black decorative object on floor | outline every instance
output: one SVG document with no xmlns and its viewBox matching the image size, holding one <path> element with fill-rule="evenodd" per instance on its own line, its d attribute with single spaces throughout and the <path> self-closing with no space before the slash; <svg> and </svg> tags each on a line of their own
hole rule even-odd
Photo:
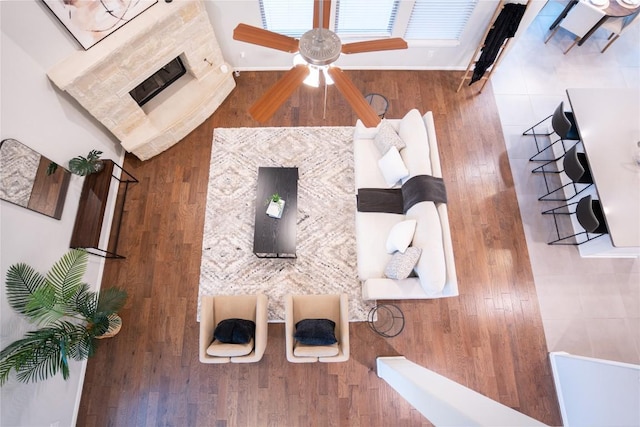
<svg viewBox="0 0 640 427">
<path fill-rule="evenodd" d="M 371 309 L 368 316 L 368 323 L 371 329 L 379 335 L 388 338 L 394 337 L 398 335 L 403 331 L 405 324 L 404 314 L 399 307 L 393 304 L 379 304 Z"/>
</svg>

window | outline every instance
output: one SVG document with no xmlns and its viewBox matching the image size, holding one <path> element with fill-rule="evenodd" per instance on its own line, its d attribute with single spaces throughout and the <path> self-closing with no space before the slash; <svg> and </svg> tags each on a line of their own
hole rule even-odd
<svg viewBox="0 0 640 427">
<path fill-rule="evenodd" d="M 337 33 L 342 39 L 349 38 L 371 39 L 389 37 L 402 37 L 415 44 L 457 45 L 464 30 L 479 0 L 335 0 L 332 5 L 331 29 Z M 313 0 L 259 0 L 263 28 L 278 33 L 298 38 L 312 28 L 313 16 Z"/>
<path fill-rule="evenodd" d="M 297 38 L 312 28 L 313 22 L 313 0 L 260 0 L 260 6 L 263 28 L 278 33 Z"/>
<path fill-rule="evenodd" d="M 414 39 L 431 40 L 459 40 L 468 20 L 476 6 L 477 0 L 415 0 L 414 4 L 404 37 L 408 40 Z"/>
<path fill-rule="evenodd" d="M 336 7 L 335 32 L 341 36 L 372 37 L 378 37 L 391 36 L 399 2 L 399 0 L 338 0 Z"/>
</svg>

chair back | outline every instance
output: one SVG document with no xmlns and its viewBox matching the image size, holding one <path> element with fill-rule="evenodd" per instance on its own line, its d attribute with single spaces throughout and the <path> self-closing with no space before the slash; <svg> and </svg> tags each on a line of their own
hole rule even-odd
<svg viewBox="0 0 640 427">
<path fill-rule="evenodd" d="M 223 320 L 234 318 L 246 319 L 247 320 L 256 321 L 256 315 L 257 295 L 218 295 L 213 299 L 214 309 L 214 320 L 216 324 Z"/>
<path fill-rule="evenodd" d="M 592 5 L 588 1 L 580 0 L 570 10 L 565 18 L 560 22 L 559 26 L 581 38 L 605 16 L 605 12 L 603 10 Z"/>
<path fill-rule="evenodd" d="M 559 135 L 561 139 L 566 139 L 572 126 L 572 124 L 565 113 L 563 108 L 564 102 L 561 102 L 554 112 L 552 116 L 551 123 L 555 133 Z"/>
<path fill-rule="evenodd" d="M 614 18 L 608 18 L 601 26 L 601 28 L 606 30 L 615 34 L 620 34 L 625 26 L 626 17 L 616 17 Z"/>
<path fill-rule="evenodd" d="M 620 34 L 634 23 L 638 21 L 639 16 L 640 18 L 640 11 L 633 14 L 622 17 L 615 17 L 617 18 L 610 17 L 603 23 L 601 27 L 615 34 Z"/>
<path fill-rule="evenodd" d="M 581 226 L 589 233 L 598 233 L 600 234 L 608 232 L 604 218 L 604 215 L 599 200 L 593 200 L 591 195 L 582 198 L 578 203 L 576 209 L 576 217 Z"/>
<path fill-rule="evenodd" d="M 578 183 L 589 184 L 593 182 L 585 154 L 577 152 L 577 146 L 574 146 L 566 152 L 563 162 L 564 171 L 573 182 Z"/>
</svg>

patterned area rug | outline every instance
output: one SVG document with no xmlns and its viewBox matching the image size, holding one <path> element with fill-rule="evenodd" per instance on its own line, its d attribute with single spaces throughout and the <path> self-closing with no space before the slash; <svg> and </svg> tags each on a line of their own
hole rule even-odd
<svg viewBox="0 0 640 427">
<path fill-rule="evenodd" d="M 289 294 L 316 294 L 347 293 L 350 297 L 350 321 L 365 321 L 373 302 L 362 301 L 360 282 L 357 277 L 354 217 L 356 201 L 354 187 L 352 127 L 299 127 L 295 128 L 219 128 L 214 130 L 208 190 L 199 290 L 200 295 L 263 293 L 269 298 L 269 321 L 284 321 L 284 295 Z M 257 175 L 259 166 L 282 167 L 295 167 L 299 168 L 296 259 L 259 259 L 253 253 L 253 231 L 256 202 Z"/>
</svg>

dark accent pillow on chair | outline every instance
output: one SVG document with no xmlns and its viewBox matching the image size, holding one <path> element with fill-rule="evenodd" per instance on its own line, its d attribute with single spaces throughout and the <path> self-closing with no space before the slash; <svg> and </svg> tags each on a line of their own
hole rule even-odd
<svg viewBox="0 0 640 427">
<path fill-rule="evenodd" d="M 214 331 L 214 338 L 223 343 L 242 344 L 248 343 L 255 336 L 255 322 L 243 319 L 232 318 L 223 320 L 217 325 Z"/>
<path fill-rule="evenodd" d="M 303 319 L 296 323 L 296 331 L 293 337 L 302 344 L 311 345 L 331 345 L 337 343 L 337 340 L 335 336 L 335 322 L 328 319 Z"/>
</svg>

